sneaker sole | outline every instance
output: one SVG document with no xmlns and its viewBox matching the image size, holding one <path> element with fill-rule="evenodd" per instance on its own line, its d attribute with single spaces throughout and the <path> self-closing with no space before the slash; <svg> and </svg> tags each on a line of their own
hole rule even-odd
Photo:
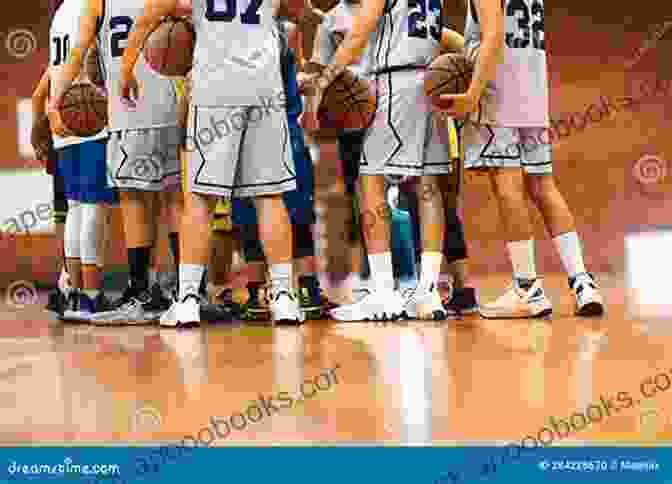
<svg viewBox="0 0 672 484">
<path fill-rule="evenodd" d="M 485 319 L 531 319 L 544 318 L 548 317 L 552 315 L 552 308 L 546 308 L 538 313 L 534 313 L 526 315 L 503 315 L 493 314 L 489 315 L 481 310 L 480 316 Z"/>
<path fill-rule="evenodd" d="M 580 316 L 600 316 L 604 314 L 604 308 L 602 304 L 598 302 L 592 302 L 585 305 L 579 310 L 575 311 L 575 315 Z"/>
<path fill-rule="evenodd" d="M 375 322 L 382 321 L 384 322 L 389 321 L 393 322 L 404 318 L 405 311 L 401 312 L 403 313 L 398 314 L 392 313 L 388 316 L 388 314 L 384 312 L 381 316 L 375 314 L 373 318 L 347 318 L 339 317 L 337 314 L 331 313 L 331 317 L 335 320 L 345 322 Z"/>
<path fill-rule="evenodd" d="M 283 326 L 299 326 L 303 324 L 305 322 L 297 319 L 279 319 L 279 320 L 272 321 L 274 325 Z"/>
<path fill-rule="evenodd" d="M 433 310 L 430 317 L 429 314 L 424 317 L 421 317 L 416 314 L 414 315 L 409 315 L 407 311 L 404 311 L 401 316 L 401 318 L 407 320 L 430 321 L 442 321 L 448 319 L 448 312 L 445 310 Z"/>
<path fill-rule="evenodd" d="M 160 327 L 164 328 L 181 329 L 192 328 L 196 328 L 201 326 L 201 322 L 197 321 L 187 322 L 174 322 L 171 321 L 167 322 L 159 322 Z"/>
</svg>

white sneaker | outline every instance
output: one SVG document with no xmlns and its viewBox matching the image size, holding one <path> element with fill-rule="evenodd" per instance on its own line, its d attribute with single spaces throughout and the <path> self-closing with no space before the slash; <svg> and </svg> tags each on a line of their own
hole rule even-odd
<svg viewBox="0 0 672 484">
<path fill-rule="evenodd" d="M 570 280 L 570 288 L 575 295 L 576 307 L 575 314 L 579 316 L 598 316 L 604 314 L 604 308 L 603 301 L 592 275 L 586 273 L 578 275 Z"/>
<path fill-rule="evenodd" d="M 404 312 L 404 305 L 405 301 L 401 294 L 395 291 L 377 289 L 370 292 L 355 303 L 338 307 L 333 309 L 330 314 L 335 320 L 344 321 L 393 321 L 401 317 Z"/>
<path fill-rule="evenodd" d="M 407 319 L 414 319 L 438 321 L 447 319 L 447 312 L 443 306 L 437 287 L 432 283 L 429 287 L 425 284 L 419 284 L 414 288 L 408 289 L 402 293 L 405 300 L 404 312 Z"/>
<path fill-rule="evenodd" d="M 515 282 L 508 288 L 507 292 L 495 301 L 481 306 L 480 313 L 483 318 L 498 319 L 535 318 L 549 316 L 552 312 L 552 304 L 545 294 L 540 279 L 537 279 L 528 290 L 520 289 Z"/>
<path fill-rule="evenodd" d="M 162 314 L 159 321 L 162 327 L 175 327 L 200 325 L 200 302 L 196 296 L 188 296 L 181 301 L 174 301 L 168 311 Z"/>
<path fill-rule="evenodd" d="M 303 323 L 305 319 L 305 315 L 301 309 L 298 299 L 292 292 L 283 290 L 276 293 L 271 294 L 271 298 L 270 307 L 273 323 L 278 325 L 287 324 L 297 325 Z"/>
</svg>

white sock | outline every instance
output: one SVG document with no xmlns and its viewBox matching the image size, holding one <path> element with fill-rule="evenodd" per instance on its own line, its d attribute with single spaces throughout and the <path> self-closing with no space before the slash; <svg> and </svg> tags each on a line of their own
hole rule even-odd
<svg viewBox="0 0 672 484">
<path fill-rule="evenodd" d="M 202 277 L 206 266 L 198 264 L 179 264 L 179 300 L 181 301 L 186 297 L 190 295 L 199 296 L 199 289 Z"/>
<path fill-rule="evenodd" d="M 292 270 L 293 266 L 292 263 L 282 263 L 280 264 L 271 264 L 269 268 L 269 274 L 271 285 L 271 291 L 273 295 L 281 291 L 289 292 L 291 287 L 292 275 Z"/>
<path fill-rule="evenodd" d="M 536 279 L 537 275 L 535 266 L 534 251 L 534 239 L 526 240 L 508 242 L 507 247 L 513 267 L 514 278 L 519 279 L 527 279 L 529 280 Z"/>
<path fill-rule="evenodd" d="M 392 255 L 390 251 L 381 253 L 368 255 L 368 259 L 370 267 L 371 279 L 376 288 L 376 289 L 387 290 L 394 290 L 395 282 L 393 272 Z"/>
<path fill-rule="evenodd" d="M 157 270 L 155 269 L 150 268 L 148 272 L 149 272 L 149 286 L 150 288 L 155 284 L 159 282 L 159 274 Z"/>
<path fill-rule="evenodd" d="M 427 288 L 433 285 L 437 286 L 442 262 L 443 258 L 443 254 L 440 252 L 423 252 L 421 255 L 421 265 L 420 284 Z"/>
<path fill-rule="evenodd" d="M 587 272 L 584 264 L 581 243 L 576 232 L 569 232 L 555 237 L 553 240 L 562 262 L 564 268 L 570 278 L 574 277 L 578 274 Z"/>
</svg>

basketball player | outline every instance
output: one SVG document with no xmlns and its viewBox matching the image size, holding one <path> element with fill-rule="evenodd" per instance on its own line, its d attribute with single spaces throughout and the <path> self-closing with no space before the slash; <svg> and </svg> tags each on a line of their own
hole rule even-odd
<svg viewBox="0 0 672 484">
<path fill-rule="evenodd" d="M 502 297 L 481 307 L 481 315 L 486 318 L 514 318 L 539 317 L 551 314 L 552 306 L 544 291 L 535 267 L 533 232 L 526 197 L 530 198 L 539 210 L 569 277 L 569 286 L 575 296 L 577 315 L 598 315 L 603 313 L 603 303 L 594 280 L 585 268 L 581 244 L 577 234 L 573 217 L 552 176 L 551 150 L 548 144 L 538 144 L 534 150 L 525 152 L 521 145 L 527 137 L 538 136 L 549 127 L 547 70 L 545 44 L 543 0 L 508 0 L 504 3 L 505 23 L 500 0 L 469 0 L 465 31 L 466 52 L 477 59 L 475 73 L 470 87 L 466 95 L 442 96 L 438 104 L 453 103 L 446 112 L 450 115 L 464 117 L 471 113 L 464 129 L 466 168 L 488 169 L 499 206 L 509 233 L 508 249 L 513 267 L 513 283 Z M 493 81 L 495 95 L 483 100 L 478 114 L 479 94 L 488 81 Z M 505 149 L 509 145 L 517 147 L 517 154 Z M 503 62 L 498 65 L 499 52 L 503 50 Z"/>
<path fill-rule="evenodd" d="M 287 212 L 280 194 L 297 188 L 290 149 L 286 113 L 268 110 L 259 118 L 259 100 L 275 99 L 282 90 L 278 35 L 273 16 L 276 7 L 268 0 L 263 2 L 249 1 L 237 6 L 237 2 L 220 3 L 203 0 L 192 0 L 192 16 L 196 37 L 192 74 L 192 102 L 189 115 L 188 134 L 194 141 L 195 148 L 188 158 L 189 191 L 185 196 L 185 209 L 180 257 L 179 298 L 161 318 L 161 325 L 199 324 L 200 319 L 198 288 L 208 259 L 208 204 L 213 197 L 254 197 L 259 220 L 260 236 L 269 265 L 272 290 L 271 312 L 275 323 L 298 323 L 304 320 L 292 287 L 292 236 Z M 175 14 L 178 0 L 148 0 L 144 14 L 138 21 L 125 54 L 119 86 L 125 97 L 137 97 L 139 86 L 133 71 L 144 38 L 166 15 Z M 204 147 L 202 136 L 206 131 L 217 140 Z M 150 88 L 143 85 L 144 93 Z"/>
<path fill-rule="evenodd" d="M 157 215 L 161 192 L 165 192 L 172 207 L 179 182 L 179 166 L 177 154 L 179 131 L 177 127 L 176 96 L 174 83 L 155 74 L 142 62 L 137 69 L 145 87 L 142 99 L 137 103 L 130 103 L 118 95 L 117 82 L 123 76 L 122 57 L 127 39 L 143 10 L 142 3 L 136 0 L 88 0 L 88 7 L 81 17 L 79 41 L 65 70 L 65 80 L 70 83 L 78 73 L 82 52 L 97 40 L 106 71 L 106 86 L 110 94 L 109 121 L 110 138 L 108 145 L 109 183 L 119 191 L 130 272 L 129 286 L 116 304 L 117 309 L 96 317 L 95 322 L 102 324 L 143 324 L 156 318 L 161 311 L 166 309 L 164 300 L 154 301 L 150 292 L 149 268 L 159 221 Z M 174 228 L 169 232 L 177 233 Z"/>
<path fill-rule="evenodd" d="M 49 143 L 45 150 L 44 140 L 40 140 L 32 145 L 37 159 L 43 162 L 47 174 L 52 176 L 53 186 L 53 218 L 57 240 L 59 245 L 59 253 L 62 254 L 63 261 L 57 287 L 49 293 L 46 309 L 62 316 L 66 308 L 68 299 L 72 289 L 69 276 L 67 272 L 64 243 L 65 225 L 67 213 L 67 202 L 63 177 L 58 169 L 58 156 L 53 146 L 53 142 Z M 46 115 L 46 107 L 48 95 L 48 70 L 46 70 L 32 97 L 33 125 L 32 130 L 34 134 L 39 128 L 39 123 Z M 38 141 L 33 133 L 30 140 Z"/>
<path fill-rule="evenodd" d="M 104 226 L 97 221 L 101 212 L 97 205 L 114 202 L 114 194 L 106 185 L 105 149 L 107 134 L 106 130 L 87 139 L 71 136 L 64 137 L 57 113 L 49 112 L 54 146 L 57 153 L 59 172 L 63 175 L 69 215 L 66 222 L 64 244 L 67 270 L 73 288 L 62 318 L 66 320 L 85 320 L 94 314 L 110 310 L 109 302 L 101 290 L 101 273 L 98 263 L 98 252 L 99 240 L 104 233 Z M 65 0 L 57 10 L 50 28 L 50 57 L 49 78 L 53 103 L 56 93 L 63 85 L 64 68 L 70 54 L 70 46 L 78 37 L 80 16 L 85 9 L 84 0 Z M 90 77 L 90 73 L 84 72 L 83 80 Z"/>
<path fill-rule="evenodd" d="M 427 192 L 439 193 L 438 178 L 450 172 L 449 148 L 440 138 L 437 126 L 432 122 L 430 109 L 423 92 L 423 83 L 419 72 L 428 65 L 443 39 L 440 2 L 429 2 L 423 22 L 413 7 L 402 2 L 389 3 L 384 0 L 364 0 L 359 14 L 354 17 L 352 26 L 336 53 L 334 62 L 322 73 L 315 83 L 317 88 L 303 119 L 309 129 L 319 128 L 316 112 L 325 89 L 346 67 L 356 61 L 372 38 L 367 63 L 369 74 L 376 84 L 377 102 L 376 122 L 366 136 L 360 167 L 361 212 L 372 211 L 385 204 L 384 175 L 422 177 L 417 186 L 422 235 L 421 275 L 418 286 L 405 298 L 395 291 L 391 258 L 389 225 L 386 217 L 379 217 L 366 234 L 374 290 L 355 304 L 334 309 L 331 314 L 338 320 L 354 320 L 395 318 L 403 314 L 411 318 L 432 319 L 445 319 L 447 315 L 437 289 L 438 277 L 443 257 L 441 253 L 445 223 L 442 197 L 421 197 Z"/>
</svg>

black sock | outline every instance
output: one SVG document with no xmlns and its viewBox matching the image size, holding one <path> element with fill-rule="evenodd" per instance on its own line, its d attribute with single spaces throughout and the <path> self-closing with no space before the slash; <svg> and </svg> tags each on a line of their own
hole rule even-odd
<svg viewBox="0 0 672 484">
<path fill-rule="evenodd" d="M 263 285 L 263 283 L 255 282 L 251 282 L 247 284 L 248 293 L 249 293 L 250 300 L 258 300 L 259 291 Z"/>
<path fill-rule="evenodd" d="M 151 247 L 141 247 L 137 248 L 128 249 L 128 258 L 130 274 L 130 285 L 133 290 L 137 292 L 140 292 L 148 290 L 149 284 L 149 272 Z"/>
<path fill-rule="evenodd" d="M 169 241 L 170 249 L 174 259 L 174 264 L 179 272 L 179 235 L 177 232 L 169 233 Z"/>
<path fill-rule="evenodd" d="M 524 290 L 529 290 L 536 280 L 537 279 L 525 279 L 519 278 L 518 277 L 517 282 L 518 287 Z"/>
</svg>

